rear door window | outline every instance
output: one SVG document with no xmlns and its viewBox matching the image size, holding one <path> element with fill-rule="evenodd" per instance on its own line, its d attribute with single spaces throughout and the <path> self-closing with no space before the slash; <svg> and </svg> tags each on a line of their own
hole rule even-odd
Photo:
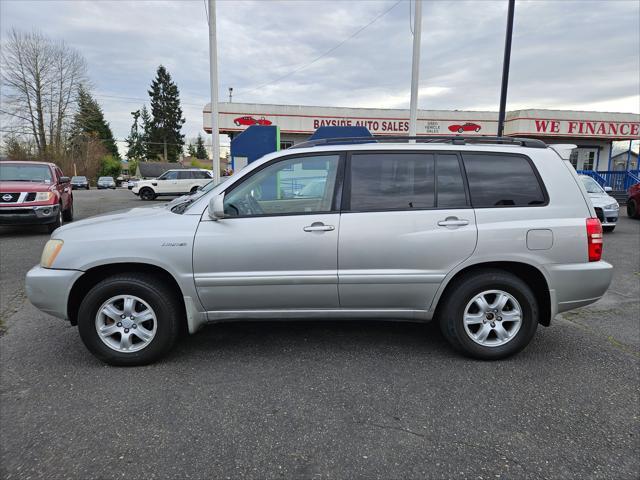
<svg viewBox="0 0 640 480">
<path fill-rule="evenodd" d="M 350 196 L 347 210 L 356 211 L 405 210 L 433 208 L 435 204 L 435 160 L 433 154 L 425 153 L 354 153 L 350 159 L 350 167 L 348 171 L 350 190 Z"/>
<path fill-rule="evenodd" d="M 520 155 L 489 153 L 463 153 L 463 159 L 468 181 L 472 205 L 478 207 L 532 206 L 543 205 L 547 203 L 546 195 L 532 164 L 527 157 Z"/>
</svg>

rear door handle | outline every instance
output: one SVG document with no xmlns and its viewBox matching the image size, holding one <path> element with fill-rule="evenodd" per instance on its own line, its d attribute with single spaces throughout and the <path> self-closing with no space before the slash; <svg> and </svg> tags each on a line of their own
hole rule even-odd
<svg viewBox="0 0 640 480">
<path fill-rule="evenodd" d="M 444 220 L 442 220 L 438 222 L 439 227 L 440 226 L 449 227 L 456 227 L 465 226 L 469 224 L 469 220 L 460 219 L 457 217 L 448 217 Z"/>
<path fill-rule="evenodd" d="M 306 232 L 325 231 L 332 231 L 336 228 L 335 227 L 331 225 L 325 225 L 324 223 L 320 222 L 314 222 L 310 226 L 306 226 L 302 229 Z"/>
</svg>

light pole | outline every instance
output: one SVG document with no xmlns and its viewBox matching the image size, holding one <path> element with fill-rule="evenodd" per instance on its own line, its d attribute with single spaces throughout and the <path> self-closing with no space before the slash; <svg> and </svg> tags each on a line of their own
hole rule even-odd
<svg viewBox="0 0 640 480">
<path fill-rule="evenodd" d="M 419 82 L 420 54 L 421 31 L 422 19 L 422 0 L 415 0 L 415 13 L 413 39 L 412 70 L 411 85 L 410 108 L 409 131 L 409 136 L 416 136 L 417 110 Z"/>
<path fill-rule="evenodd" d="M 219 106 L 218 103 L 218 86 L 217 63 L 216 21 L 216 4 L 215 0 L 208 0 L 209 10 L 209 39 L 210 61 L 210 83 L 211 105 L 211 129 L 212 139 L 213 171 L 214 180 L 215 184 L 220 183 L 220 147 L 219 138 L 218 115 Z"/>
<path fill-rule="evenodd" d="M 505 113 L 508 82 L 510 63 L 514 12 L 515 0 L 509 0 L 508 7 L 508 13 L 504 53 L 503 64 L 502 82 L 501 87 L 500 105 L 498 123 L 498 136 L 503 136 L 504 130 Z"/>
</svg>

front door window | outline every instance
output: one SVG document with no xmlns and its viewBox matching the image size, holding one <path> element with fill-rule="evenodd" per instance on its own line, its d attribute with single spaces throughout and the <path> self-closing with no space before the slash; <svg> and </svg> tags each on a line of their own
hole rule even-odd
<svg viewBox="0 0 640 480">
<path fill-rule="evenodd" d="M 267 166 L 243 181 L 226 195 L 224 201 L 224 214 L 233 217 L 303 214 L 331 212 L 339 158 L 338 154 L 290 158 Z"/>
</svg>

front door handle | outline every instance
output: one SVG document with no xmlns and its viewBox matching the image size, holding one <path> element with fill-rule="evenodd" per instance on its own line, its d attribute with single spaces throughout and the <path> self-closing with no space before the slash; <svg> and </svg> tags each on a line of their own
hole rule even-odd
<svg viewBox="0 0 640 480">
<path fill-rule="evenodd" d="M 306 232 L 327 231 L 332 231 L 336 228 L 335 227 L 331 225 L 325 225 L 324 223 L 320 222 L 314 222 L 310 226 L 306 226 L 302 229 Z"/>
<path fill-rule="evenodd" d="M 456 227 L 465 226 L 469 224 L 469 220 L 459 219 L 458 217 L 452 216 L 453 217 L 448 217 L 444 220 L 439 221 L 438 224 L 439 226 L 450 227 Z"/>
</svg>

